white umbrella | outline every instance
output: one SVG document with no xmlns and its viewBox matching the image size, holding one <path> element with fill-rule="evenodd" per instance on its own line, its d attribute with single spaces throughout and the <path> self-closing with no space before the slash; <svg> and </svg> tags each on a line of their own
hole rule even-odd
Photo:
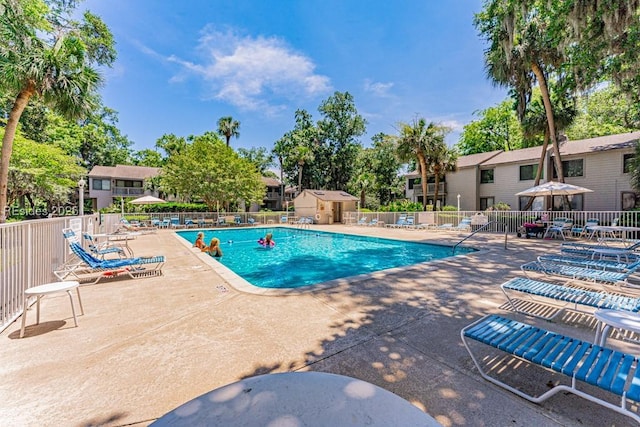
<svg viewBox="0 0 640 427">
<path fill-rule="evenodd" d="M 544 196 L 560 196 L 580 194 L 591 192 L 593 192 L 593 190 L 570 184 L 550 181 L 520 192 L 515 194 L 518 196 L 527 196 L 531 197 Z"/>
<path fill-rule="evenodd" d="M 148 196 L 143 196 L 130 201 L 129 203 L 138 205 L 149 204 L 166 203 L 166 201 L 162 199 L 153 196 L 147 195 Z"/>
</svg>

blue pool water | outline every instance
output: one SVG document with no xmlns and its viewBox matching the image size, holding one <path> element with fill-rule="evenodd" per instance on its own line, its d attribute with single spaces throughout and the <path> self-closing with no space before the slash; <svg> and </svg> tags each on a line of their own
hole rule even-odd
<svg viewBox="0 0 640 427">
<path fill-rule="evenodd" d="M 208 244 L 212 237 L 220 238 L 223 257 L 215 258 L 251 284 L 264 288 L 295 288 L 346 277 L 369 273 L 390 268 L 405 266 L 452 256 L 452 247 L 446 246 L 379 238 L 316 231 L 274 227 L 275 228 L 254 228 L 219 230 L 205 230 L 204 243 Z M 268 232 L 272 232 L 276 245 L 272 248 L 264 248 L 256 242 Z M 181 237 L 193 243 L 199 230 L 177 232 Z M 468 253 L 476 250 L 471 248 L 458 248 L 455 254 Z"/>
</svg>

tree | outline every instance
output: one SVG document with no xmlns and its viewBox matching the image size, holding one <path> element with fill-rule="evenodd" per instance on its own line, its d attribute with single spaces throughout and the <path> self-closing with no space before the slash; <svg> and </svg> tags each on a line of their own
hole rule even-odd
<svg viewBox="0 0 640 427">
<path fill-rule="evenodd" d="M 51 207 L 65 205 L 69 196 L 77 187 L 77 180 L 86 173 L 85 169 L 77 165 L 75 157 L 67 155 L 59 148 L 51 145 L 38 143 L 23 137 L 18 132 L 14 139 L 14 144 L 9 173 L 9 182 L 7 195 L 8 207 L 23 197 L 27 199 L 31 205 L 31 211 L 36 211 L 38 203 L 45 202 L 48 212 L 55 212 Z M 0 135 L 5 133 L 0 127 Z"/>
<path fill-rule="evenodd" d="M 133 156 L 134 164 L 139 166 L 156 167 L 163 167 L 164 161 L 160 153 L 154 150 L 148 149 L 144 149 L 139 151 L 135 152 Z"/>
<path fill-rule="evenodd" d="M 435 178 L 434 201 L 439 200 L 439 184 L 441 179 L 445 176 L 446 172 L 455 171 L 457 167 L 457 152 L 446 145 L 445 140 L 446 133 L 450 131 L 447 127 L 442 126 L 434 130 L 430 143 L 428 144 L 427 157 L 431 172 Z"/>
<path fill-rule="evenodd" d="M 304 167 L 308 165 L 316 166 L 314 162 L 318 157 L 320 145 L 317 136 L 318 134 L 316 126 L 313 124 L 312 117 L 306 110 L 297 110 L 295 114 L 295 125 L 293 130 L 286 133 L 281 139 L 276 142 L 276 149 L 281 157 L 282 169 L 287 176 L 289 182 L 298 182 L 298 191 L 302 191 L 302 188 L 323 188 L 318 177 L 321 174 L 311 175 L 318 170 L 308 169 L 312 173 L 303 174 Z"/>
<path fill-rule="evenodd" d="M 475 113 L 479 118 L 464 126 L 464 129 L 456 146 L 458 150 L 462 155 L 466 155 L 501 150 L 509 151 L 522 148 L 523 144 L 522 131 L 514 107 L 514 101 L 511 99 L 506 99 L 497 106 L 488 108 Z"/>
<path fill-rule="evenodd" d="M 623 133 L 630 132 L 640 129 L 640 104 L 634 103 L 617 87 L 613 85 L 609 85 L 603 88 L 587 93 L 578 99 L 577 106 L 577 115 L 574 121 L 565 131 L 570 140 L 578 140 Z"/>
<path fill-rule="evenodd" d="M 353 174 L 349 183 L 349 191 L 354 194 L 358 194 L 360 199 L 360 207 L 363 208 L 366 206 L 366 195 L 374 189 L 376 184 L 376 177 L 373 171 L 373 165 L 374 161 L 373 154 L 374 149 L 361 149 L 358 154 Z"/>
<path fill-rule="evenodd" d="M 4 0 L 0 5 L 0 86 L 3 92 L 13 95 L 15 99 L 5 128 L 0 155 L 0 223 L 6 222 L 7 190 L 10 160 L 18 123 L 25 108 L 33 97 L 38 97 L 47 105 L 70 119 L 83 117 L 92 109 L 96 91 L 102 80 L 93 65 L 111 65 L 116 56 L 111 33 L 101 20 L 89 12 L 85 12 L 82 22 L 71 20 L 75 1 L 51 1 L 46 3 L 41 0 Z M 55 6 L 49 9 L 48 4 Z"/>
<path fill-rule="evenodd" d="M 317 123 L 319 143 L 324 147 L 316 157 L 325 179 L 325 188 L 331 190 L 346 190 L 349 181 L 353 173 L 353 169 L 360 144 L 357 138 L 366 132 L 366 121 L 357 111 L 353 96 L 348 92 L 336 92 L 319 106 L 319 110 L 323 118 Z"/>
<path fill-rule="evenodd" d="M 275 175 L 269 169 L 273 164 L 273 155 L 267 151 L 267 149 L 263 147 L 252 147 L 251 149 L 239 148 L 237 151 L 239 156 L 255 164 L 259 172 L 262 176 Z"/>
<path fill-rule="evenodd" d="M 240 123 L 236 120 L 235 120 L 230 116 L 219 118 L 217 124 L 218 128 L 217 130 L 218 134 L 226 138 L 226 145 L 229 146 L 231 137 L 235 137 L 236 139 L 240 136 L 239 131 Z"/>
<path fill-rule="evenodd" d="M 284 170 L 284 158 L 287 153 L 287 145 L 285 140 L 282 138 L 275 142 L 272 152 L 277 158 L 278 160 L 280 172 L 280 182 L 281 190 L 280 194 L 281 200 L 281 206 L 285 206 L 285 193 Z"/>
<path fill-rule="evenodd" d="M 165 151 L 167 157 L 171 157 L 172 155 L 179 154 L 186 148 L 187 142 L 183 137 L 179 137 L 173 134 L 165 134 L 157 140 L 155 145 L 156 147 Z"/>
<path fill-rule="evenodd" d="M 372 160 L 371 169 L 375 179 L 374 188 L 380 205 L 386 205 L 390 203 L 396 194 L 402 194 L 404 190 L 404 184 L 399 176 L 399 172 L 401 165 L 396 154 L 396 146 L 393 137 L 382 133 L 378 133 L 372 137 L 373 145 L 371 155 Z"/>
<path fill-rule="evenodd" d="M 219 204 L 227 204 L 243 201 L 249 203 L 261 203 L 264 197 L 266 188 L 255 165 L 247 159 L 243 159 L 229 147 L 225 146 L 222 141 L 214 140 L 209 136 L 204 135 L 200 137 L 193 137 L 193 142 L 186 145 L 182 152 L 170 156 L 161 174 L 161 184 L 163 188 L 170 188 L 178 194 L 202 199 L 210 210 L 216 210 Z"/>
<path fill-rule="evenodd" d="M 432 122 L 428 124 L 424 118 L 415 118 L 411 124 L 405 123 L 400 123 L 399 130 L 400 134 L 397 138 L 397 150 L 398 156 L 401 161 L 407 161 L 416 160 L 421 174 L 421 182 L 423 197 L 423 209 L 427 211 L 427 199 L 428 189 L 427 180 L 430 169 L 435 173 L 430 162 L 434 159 L 440 158 L 444 161 L 444 156 L 438 153 L 441 141 L 443 144 L 447 128 Z"/>
<path fill-rule="evenodd" d="M 488 75 L 496 84 L 509 87 L 517 93 L 518 111 L 521 118 L 531 97 L 532 86 L 536 81 L 540 89 L 549 129 L 549 136 L 553 146 L 555 164 L 559 181 L 564 182 L 564 175 L 553 112 L 548 85 L 547 74 L 560 69 L 563 57 L 559 45 L 559 40 L 564 40 L 562 32 L 552 32 L 550 28 L 558 29 L 553 19 L 557 16 L 549 13 L 547 1 L 542 0 L 533 2 L 521 0 L 488 0 L 485 4 L 483 10 L 475 16 L 473 23 L 490 45 L 485 54 Z"/>
</svg>

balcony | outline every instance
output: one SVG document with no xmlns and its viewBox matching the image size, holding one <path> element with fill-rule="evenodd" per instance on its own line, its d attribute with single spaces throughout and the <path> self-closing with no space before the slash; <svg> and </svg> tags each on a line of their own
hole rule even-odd
<svg viewBox="0 0 640 427">
<path fill-rule="evenodd" d="M 415 184 L 413 188 L 413 192 L 414 196 L 421 196 L 423 195 L 422 186 L 419 184 Z M 435 193 L 435 183 L 429 183 L 427 186 L 427 194 L 430 195 L 434 195 Z M 446 183 L 442 182 L 438 186 L 439 188 L 438 192 L 440 196 L 446 193 Z"/>
<path fill-rule="evenodd" d="M 140 187 L 113 187 L 112 191 L 112 195 L 115 196 L 120 196 L 124 197 L 131 196 L 140 196 L 144 194 L 144 188 Z"/>
</svg>

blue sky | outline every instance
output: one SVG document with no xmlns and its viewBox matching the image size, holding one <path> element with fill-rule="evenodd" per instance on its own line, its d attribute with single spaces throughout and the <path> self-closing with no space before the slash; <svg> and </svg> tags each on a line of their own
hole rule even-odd
<svg viewBox="0 0 640 427">
<path fill-rule="evenodd" d="M 306 109 L 319 121 L 318 106 L 336 91 L 352 93 L 359 113 L 368 121 L 367 132 L 359 140 L 368 147 L 374 134 L 381 132 L 395 135 L 398 122 L 409 122 L 417 116 L 450 126 L 453 130 L 447 139 L 450 144 L 455 143 L 463 126 L 474 118 L 474 112 L 497 104 L 506 97 L 506 91 L 493 86 L 484 76 L 483 45 L 472 22 L 474 13 L 481 10 L 482 0 L 429 1 L 425 0 L 182 0 L 88 0 L 82 5 L 102 18 L 114 34 L 118 56 L 113 68 L 104 70 L 105 84 L 101 91 L 104 103 L 119 112 L 118 128 L 134 142 L 134 149 L 153 148 L 157 139 L 168 132 L 184 137 L 216 130 L 219 117 L 231 116 L 240 122 L 240 138 L 231 141 L 232 148 L 273 147 L 273 143 L 294 127 L 295 109 Z"/>
</svg>

